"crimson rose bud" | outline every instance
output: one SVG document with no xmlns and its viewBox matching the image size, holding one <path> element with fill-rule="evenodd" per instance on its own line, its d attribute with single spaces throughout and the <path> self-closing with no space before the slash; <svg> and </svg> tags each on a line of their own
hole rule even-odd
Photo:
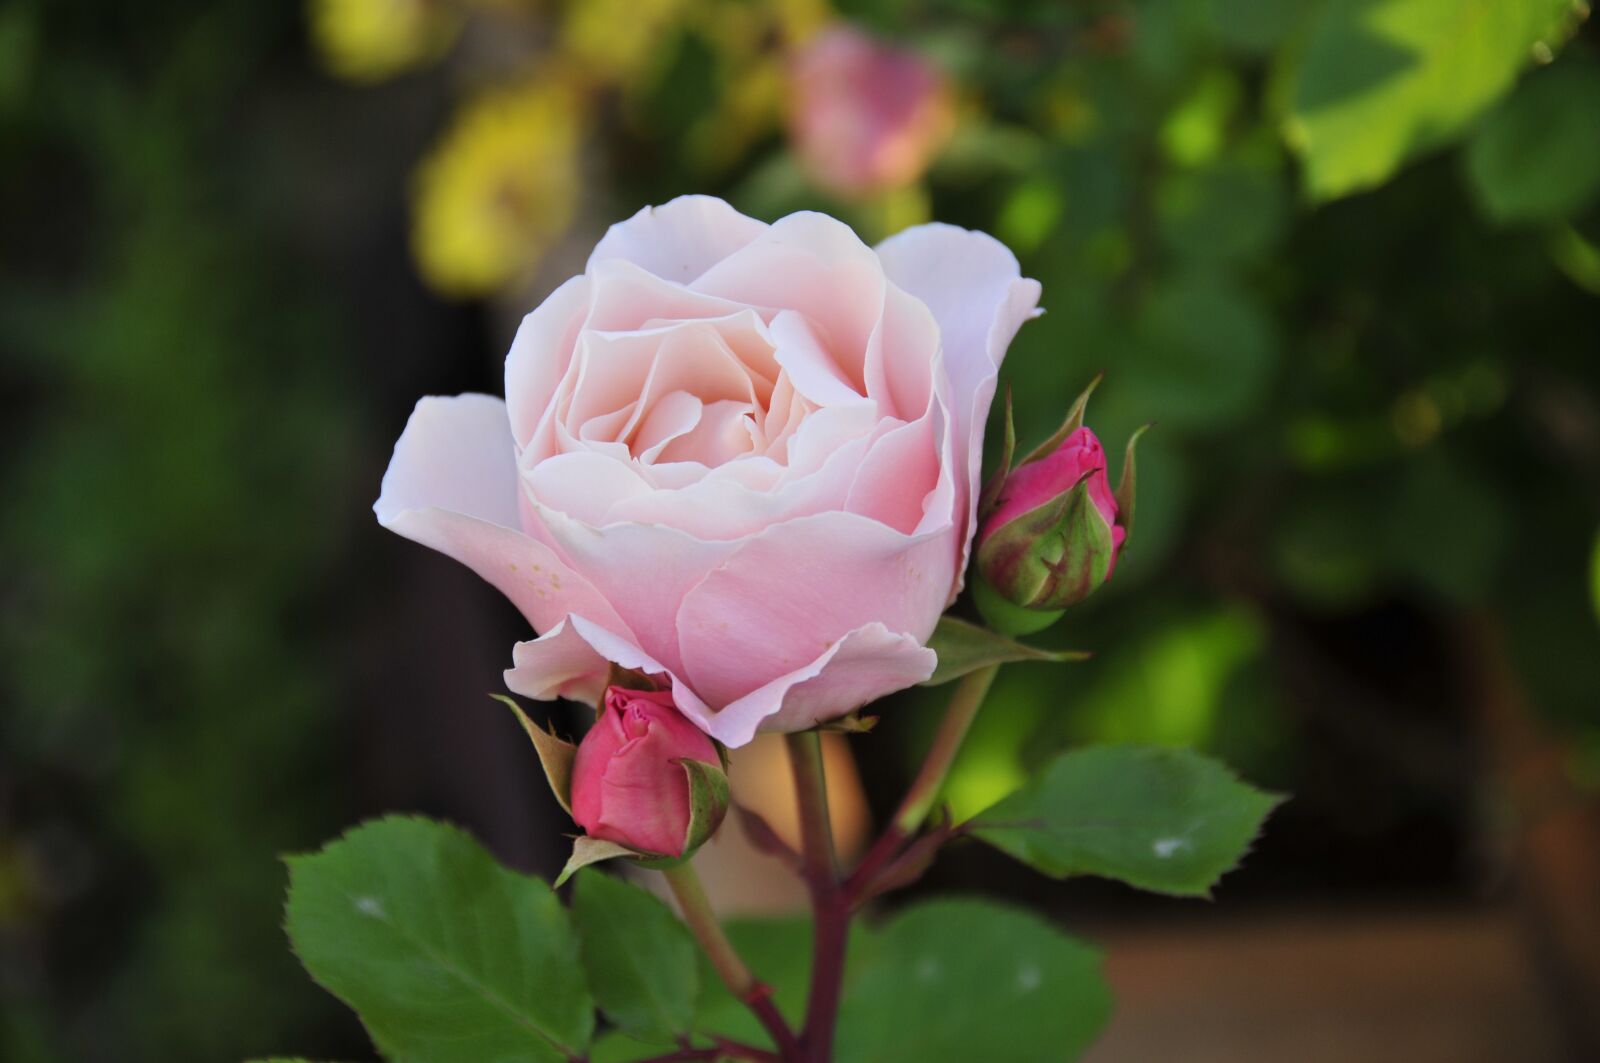
<svg viewBox="0 0 1600 1063">
<path fill-rule="evenodd" d="M 1009 472 L 978 535 L 977 562 L 983 580 L 1008 603 L 1030 610 L 1059 611 L 1085 598 L 1109 578 L 1127 531 L 1119 522 L 1118 504 L 1110 486 L 1103 447 L 1090 429 L 1078 426 L 1053 452 Z"/>
<path fill-rule="evenodd" d="M 717 767 L 721 760 L 712 740 L 677 710 L 670 692 L 635 690 L 613 685 L 606 690 L 599 717 L 578 746 L 573 766 L 570 795 L 573 819 L 592 837 L 610 841 L 647 853 L 676 857 L 684 854 L 691 817 L 691 783 L 683 761 L 696 761 Z"/>
</svg>

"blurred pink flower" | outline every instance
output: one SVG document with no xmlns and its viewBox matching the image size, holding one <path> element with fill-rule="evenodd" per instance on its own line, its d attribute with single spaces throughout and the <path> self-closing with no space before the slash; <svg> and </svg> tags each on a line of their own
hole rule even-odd
<svg viewBox="0 0 1600 1063">
<path fill-rule="evenodd" d="M 841 24 L 817 34 L 799 50 L 793 59 L 789 134 L 795 150 L 812 178 L 824 189 L 848 197 L 859 197 L 915 183 L 947 139 L 954 126 L 954 107 L 949 84 L 941 72 L 920 54 L 881 43 L 850 26 Z"/>
</svg>

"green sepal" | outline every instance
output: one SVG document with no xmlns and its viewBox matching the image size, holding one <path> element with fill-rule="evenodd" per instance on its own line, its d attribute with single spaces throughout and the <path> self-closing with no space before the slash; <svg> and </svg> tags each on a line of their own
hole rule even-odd
<svg viewBox="0 0 1600 1063">
<path fill-rule="evenodd" d="M 934 674 L 920 685 L 934 686 L 949 682 L 979 668 L 994 664 L 1030 661 L 1064 662 L 1085 660 L 1091 655 L 1081 651 L 1057 651 L 1028 646 L 1005 634 L 948 615 L 942 617 L 926 645 L 937 653 L 938 661 Z M 1045 612 L 1023 609 L 1005 602 L 1010 609 L 1026 614 L 1029 622 L 1043 617 L 1045 627 L 1056 618 Z M 997 597 L 997 593 L 980 579 L 976 583 L 973 596 Z"/>
<path fill-rule="evenodd" d="M 1083 426 L 1088 401 L 1105 376 L 1103 372 L 1095 375 L 1070 408 L 1064 421 L 1054 434 L 1023 458 L 1019 465 L 1024 465 L 1048 456 L 1058 449 L 1072 433 Z"/>
<path fill-rule="evenodd" d="M 1036 610 L 1017 605 L 1008 600 L 980 574 L 972 582 L 973 601 L 988 626 L 996 632 L 1014 638 L 1034 634 L 1051 626 L 1064 615 L 1065 610 Z M 940 672 L 936 669 L 935 676 L 923 685 L 934 685 Z"/>
<path fill-rule="evenodd" d="M 686 833 L 682 858 L 687 859 L 715 833 L 725 817 L 730 803 L 730 793 L 727 775 L 721 767 L 694 760 L 685 759 L 677 762 L 684 768 L 689 781 L 690 805 L 690 818 Z"/>
<path fill-rule="evenodd" d="M 513 698 L 493 693 L 492 698 L 508 706 L 514 713 L 532 741 L 547 780 L 555 797 L 568 815 L 572 814 L 570 795 L 572 770 L 577 748 L 574 744 L 556 736 L 553 731 L 546 731 L 533 723 Z"/>
<path fill-rule="evenodd" d="M 1005 398 L 1003 446 L 999 464 L 982 489 L 979 500 L 977 513 L 980 521 L 994 508 L 1010 472 L 1015 453 L 1016 439 L 1011 388 L 1008 382 Z"/>
<path fill-rule="evenodd" d="M 557 889 L 579 870 L 596 863 L 621 857 L 639 858 L 646 855 L 621 844 L 584 835 L 575 836 L 571 856 L 553 884 Z"/>
<path fill-rule="evenodd" d="M 1117 522 L 1125 531 L 1124 546 L 1131 537 L 1133 530 L 1137 476 L 1135 454 L 1136 445 L 1144 433 L 1154 426 L 1154 421 L 1141 426 L 1132 433 L 1127 442 L 1122 470 L 1114 496 L 1117 507 Z"/>
</svg>

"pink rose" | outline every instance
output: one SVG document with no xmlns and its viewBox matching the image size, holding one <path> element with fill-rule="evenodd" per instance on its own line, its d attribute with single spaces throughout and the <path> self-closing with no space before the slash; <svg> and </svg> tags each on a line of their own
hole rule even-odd
<svg viewBox="0 0 1600 1063">
<path fill-rule="evenodd" d="M 639 691 L 613 686 L 606 690 L 599 717 L 578 746 L 573 766 L 570 792 L 573 819 L 591 836 L 652 853 L 675 857 L 683 853 L 690 820 L 690 782 L 681 761 L 692 760 L 716 766 L 720 764 L 718 752 L 708 736 L 676 710 L 670 693 Z"/>
<path fill-rule="evenodd" d="M 680 711 L 727 746 L 742 746 L 758 731 L 803 730 L 930 676 L 936 656 L 922 645 L 959 589 L 973 530 L 983 428 L 1001 359 L 1018 327 L 1037 312 L 1038 282 L 1021 278 L 1012 254 L 988 236 L 938 224 L 912 228 L 871 249 L 839 221 L 814 213 L 794 214 L 768 226 L 708 197 L 684 197 L 615 225 L 594 250 L 585 273 L 566 282 L 525 318 L 506 361 L 506 402 L 482 394 L 421 400 L 398 443 L 374 510 L 385 527 L 460 559 L 512 599 L 541 637 L 516 646 L 507 686 L 528 697 L 597 699 L 611 662 L 668 680 Z"/>
<path fill-rule="evenodd" d="M 918 179 L 954 128 L 954 110 L 950 88 L 938 69 L 917 53 L 892 48 L 843 23 L 816 35 L 795 56 L 792 69 L 789 136 L 802 163 L 821 187 L 852 198 L 908 185 Z"/>
<path fill-rule="evenodd" d="M 978 561 L 983 577 L 1008 601 L 1032 610 L 1060 610 L 1081 600 L 1110 578 L 1127 530 L 1118 523 L 1118 507 L 1108 477 L 1105 451 L 1094 433 L 1084 426 L 1073 430 L 1052 453 L 1014 468 L 1005 479 L 992 511 L 985 519 L 978 538 Z"/>
</svg>

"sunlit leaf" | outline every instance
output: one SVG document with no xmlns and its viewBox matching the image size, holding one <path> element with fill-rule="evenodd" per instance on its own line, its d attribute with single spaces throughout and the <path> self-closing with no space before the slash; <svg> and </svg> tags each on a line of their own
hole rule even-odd
<svg viewBox="0 0 1600 1063">
<path fill-rule="evenodd" d="M 1106 746 L 1068 752 L 1058 757 L 1024 787 L 974 819 L 971 833 L 1052 877 L 1092 875 L 1114 879 L 1144 889 L 1181 896 L 1207 896 L 1219 878 L 1238 864 L 1280 798 L 1242 783 L 1224 765 L 1191 751 L 1127 746 Z"/>
<path fill-rule="evenodd" d="M 1410 158 L 1448 142 L 1508 89 L 1519 72 L 1532 61 L 1536 44 L 1548 54 L 1564 37 L 1575 7 L 1570 0 L 1332 0 L 1313 24 L 1304 48 L 1289 50 L 1287 139 L 1305 161 L 1305 187 L 1313 199 L 1330 199 L 1380 184 Z"/>
</svg>

